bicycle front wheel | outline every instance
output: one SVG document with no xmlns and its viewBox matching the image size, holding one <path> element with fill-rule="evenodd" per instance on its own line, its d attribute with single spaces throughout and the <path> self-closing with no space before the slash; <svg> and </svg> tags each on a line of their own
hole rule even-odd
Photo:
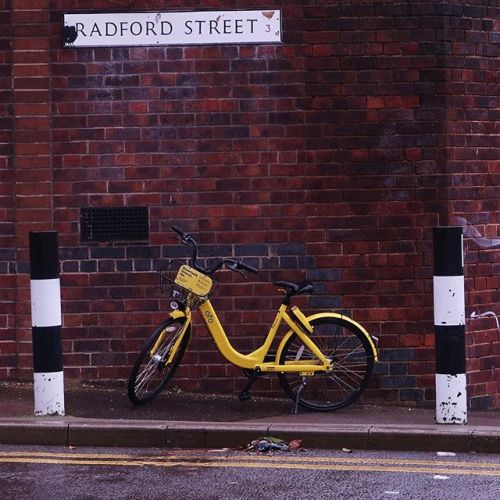
<svg viewBox="0 0 500 500">
<path fill-rule="evenodd" d="M 135 405 L 141 405 L 151 401 L 158 395 L 173 375 L 181 360 L 190 338 L 190 325 L 186 332 L 184 328 L 186 317 L 177 319 L 168 319 L 161 323 L 148 340 L 136 359 L 128 380 L 128 397 Z M 177 343 L 181 334 L 183 338 Z M 176 347 L 176 353 L 172 352 Z"/>
<path fill-rule="evenodd" d="M 309 378 L 299 394 L 299 404 L 303 407 L 319 411 L 333 411 L 348 405 L 357 399 L 366 388 L 372 372 L 374 363 L 374 354 L 371 346 L 365 334 L 353 324 L 341 318 L 333 317 L 311 319 L 311 324 L 314 329 L 311 338 L 330 361 L 333 368 L 327 372 L 318 372 Z M 302 343 L 297 335 L 293 333 L 285 344 L 279 362 L 283 364 L 288 361 L 309 360 L 317 359 L 307 347 Z M 279 380 L 284 390 L 292 399 L 296 401 L 297 392 L 304 378 L 298 373 L 285 372 L 279 374 Z"/>
</svg>

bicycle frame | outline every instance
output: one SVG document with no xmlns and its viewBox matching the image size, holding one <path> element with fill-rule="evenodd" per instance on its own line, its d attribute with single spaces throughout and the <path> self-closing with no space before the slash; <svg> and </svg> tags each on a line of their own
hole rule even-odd
<svg viewBox="0 0 500 500">
<path fill-rule="evenodd" d="M 280 307 L 262 346 L 251 353 L 244 355 L 233 348 L 209 299 L 197 308 L 218 349 L 227 361 L 239 367 L 266 372 L 298 372 L 305 375 L 320 371 L 326 371 L 331 369 L 331 363 L 312 340 L 289 315 L 286 311 L 286 304 Z M 306 360 L 288 361 L 284 364 L 280 364 L 278 355 L 273 362 L 263 362 L 283 321 L 292 329 L 288 334 L 296 333 L 304 344 L 315 356 L 317 360 Z M 175 318 L 186 316 L 186 329 L 191 320 L 191 310 L 183 311 L 172 311 L 171 316 Z M 181 334 L 176 343 L 180 343 L 182 336 Z M 175 352 L 176 346 L 171 350 Z"/>
</svg>

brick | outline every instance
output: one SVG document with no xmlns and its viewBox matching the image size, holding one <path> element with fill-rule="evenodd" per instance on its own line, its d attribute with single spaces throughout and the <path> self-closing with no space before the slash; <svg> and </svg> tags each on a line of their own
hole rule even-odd
<svg viewBox="0 0 500 500">
<path fill-rule="evenodd" d="M 64 249 L 63 271 L 83 278 L 71 278 L 65 308 L 70 313 L 67 336 L 76 342 L 103 337 L 105 326 L 116 326 L 119 311 L 136 343 L 118 363 L 130 364 L 145 327 L 160 320 L 156 278 L 150 271 L 160 264 L 160 256 L 187 256 L 185 247 L 169 245 L 170 225 L 174 220 L 200 237 L 204 255 L 242 255 L 259 267 L 259 294 L 274 297 L 274 287 L 263 283 L 283 276 L 315 279 L 318 293 L 308 298 L 309 307 L 345 309 L 380 336 L 385 369 L 380 371 L 372 394 L 382 399 L 424 402 L 433 397 L 429 374 L 433 374 L 433 332 L 429 322 L 432 263 L 429 254 L 429 229 L 457 215 L 488 239 L 499 235 L 492 189 L 498 151 L 495 147 L 495 69 L 493 11 L 472 6 L 449 6 L 427 2 L 407 4 L 285 6 L 290 43 L 279 46 L 154 47 L 66 50 L 52 46 L 49 69 L 48 41 L 36 36 L 45 32 L 46 4 L 31 3 L 37 27 L 17 26 L 13 54 L 9 54 L 12 29 L 0 30 L 0 80 L 9 88 L 14 70 L 16 93 L 0 92 L 0 150 L 6 157 L 0 164 L 0 177 L 5 187 L 0 194 L 0 246 L 10 248 L 14 241 L 15 216 L 19 241 L 25 241 L 28 229 L 56 226 Z M 150 244 L 142 246 L 116 244 L 85 247 L 78 240 L 78 209 L 82 206 L 122 206 L 126 204 L 150 205 Z M 472 250 L 471 238 L 466 258 L 470 305 L 493 308 L 498 301 L 497 258 L 493 252 Z M 198 389 L 218 384 L 226 369 L 206 339 L 201 339 L 181 376 L 183 384 Z M 262 302 L 263 311 L 235 312 L 232 299 L 220 297 L 222 317 L 233 335 L 244 318 L 249 324 L 244 339 L 251 351 L 263 319 L 272 314 L 270 301 Z M 90 346 L 104 351 L 72 358 L 69 373 L 76 377 L 117 376 L 127 370 L 105 364 L 114 360 L 104 345 Z M 495 362 L 490 324 L 475 323 L 478 327 L 468 349 L 479 375 Z M 254 285 L 223 283 L 220 288 L 251 307 Z M 473 393 L 479 402 L 486 391 L 495 391 L 490 379 L 478 379 Z M 0 271 L 28 270 L 26 260 L 4 259 Z M 26 10 L 16 10 L 16 23 L 30 21 L 28 4 L 20 1 Z M 121 331 L 115 330 L 108 346 L 119 352 Z M 196 349 L 207 349 L 209 363 L 199 367 Z M 202 384 L 188 379 L 198 369 L 210 378 Z M 2 333 L 14 322 L 12 316 L 0 316 Z M 234 389 L 235 374 L 229 372 L 226 389 Z M 11 183 L 18 185 L 18 200 L 12 198 Z M 16 116 L 13 136 L 11 116 Z M 52 106 L 47 103 L 50 85 Z"/>
</svg>

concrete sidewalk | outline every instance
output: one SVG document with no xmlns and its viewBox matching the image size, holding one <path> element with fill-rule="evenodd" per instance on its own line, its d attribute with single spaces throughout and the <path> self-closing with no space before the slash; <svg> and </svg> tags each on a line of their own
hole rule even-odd
<svg viewBox="0 0 500 500">
<path fill-rule="evenodd" d="M 62 445 L 67 446 L 117 446 L 207 448 L 240 448 L 261 436 L 272 435 L 286 440 L 301 439 L 305 448 L 402 450 L 415 451 L 444 451 L 500 453 L 500 411 L 469 411 L 469 425 L 435 425 L 434 420 L 435 410 L 367 404 L 355 404 L 337 412 L 323 413 L 301 410 L 298 415 L 291 415 L 292 403 L 291 399 L 257 398 L 241 403 L 235 395 L 211 395 L 165 392 L 148 406 L 136 407 L 130 403 L 123 388 L 105 388 L 88 386 L 66 387 L 66 416 L 33 417 L 33 387 L 29 384 L 0 383 L 0 444 Z"/>
</svg>

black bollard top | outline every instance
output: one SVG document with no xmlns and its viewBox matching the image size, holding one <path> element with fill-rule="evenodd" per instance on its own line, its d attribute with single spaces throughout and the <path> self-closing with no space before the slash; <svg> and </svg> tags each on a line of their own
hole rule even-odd
<svg viewBox="0 0 500 500">
<path fill-rule="evenodd" d="M 55 279 L 59 277 L 58 235 L 57 231 L 43 231 L 39 232 L 29 232 L 30 261 L 30 275 L 31 279 Z"/>
<path fill-rule="evenodd" d="M 458 226 L 451 226 L 449 227 L 433 227 L 433 234 L 434 256 L 434 276 L 463 276 L 463 238 L 462 227 Z"/>
</svg>

